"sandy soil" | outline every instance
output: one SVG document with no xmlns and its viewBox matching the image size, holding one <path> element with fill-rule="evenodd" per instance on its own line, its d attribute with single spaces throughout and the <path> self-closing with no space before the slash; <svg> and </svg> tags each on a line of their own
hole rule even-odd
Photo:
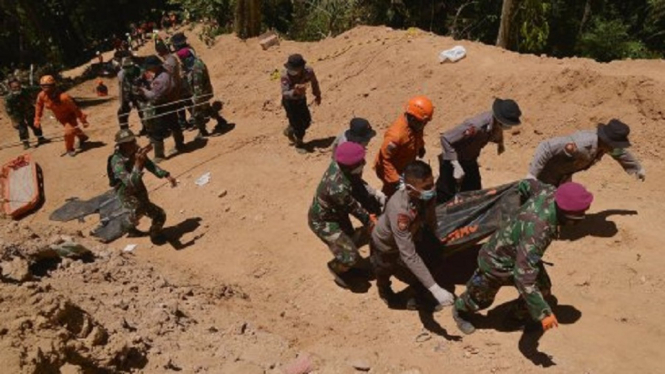
<svg viewBox="0 0 665 374">
<path fill-rule="evenodd" d="M 141 372 L 279 373 L 299 354 L 309 357 L 316 373 L 354 373 L 353 363 L 364 360 L 372 373 L 532 373 L 655 373 L 663 371 L 659 351 L 665 342 L 661 311 L 664 307 L 661 248 L 665 194 L 662 157 L 665 144 L 665 61 L 628 61 L 600 64 L 584 59 L 557 59 L 512 53 L 489 46 L 416 32 L 396 31 L 383 27 L 359 27 L 338 37 L 315 43 L 286 42 L 263 52 L 257 42 L 223 35 L 210 50 L 194 39 L 193 44 L 210 69 L 217 96 L 225 102 L 224 114 L 237 128 L 222 137 L 210 138 L 206 146 L 163 163 L 182 183 L 175 190 L 149 175 L 145 178 L 153 200 L 166 209 L 171 232 L 181 234 L 180 243 L 155 247 L 146 239 L 121 239 L 109 246 L 89 246 L 99 257 L 92 264 L 66 261 L 42 279 L 0 284 L 0 358 L 9 372 L 58 372 L 96 372 L 126 370 Z M 610 158 L 576 177 L 597 195 L 589 219 L 552 246 L 546 255 L 558 302 L 559 329 L 541 336 L 501 329 L 502 304 L 516 297 L 515 289 L 503 288 L 488 315 L 486 326 L 473 336 L 460 336 L 447 310 L 434 315 L 387 309 L 372 286 L 366 293 L 354 294 L 336 287 L 324 266 L 331 254 L 307 227 L 306 213 L 316 186 L 329 161 L 331 141 L 355 115 L 368 118 L 380 133 L 397 117 L 410 95 L 428 94 L 437 106 L 433 121 L 426 127 L 427 160 L 437 167 L 438 133 L 487 108 L 494 97 L 517 99 L 525 115 L 520 132 L 507 135 L 507 152 L 499 157 L 490 146 L 480 158 L 486 187 L 523 178 L 537 142 L 552 136 L 569 133 L 617 116 L 631 125 L 635 153 L 648 170 L 644 184 L 625 174 Z M 39 237 L 80 231 L 85 237 L 97 218 L 52 227 L 47 216 L 69 197 L 89 198 L 107 190 L 105 164 L 117 128 L 115 96 L 87 108 L 95 147 L 73 158 L 61 156 L 63 145 L 60 141 L 31 151 L 44 170 L 47 200 L 42 209 L 15 225 L 4 222 L 3 267 L 17 256 L 7 248 L 22 248 Z M 279 82 L 270 77 L 293 52 L 301 52 L 317 72 L 323 91 L 323 105 L 312 108 L 314 123 L 307 137 L 312 153 L 298 155 L 281 134 L 287 120 L 280 105 Z M 455 64 L 438 64 L 437 53 L 458 44 L 466 46 L 469 57 Z M 461 292 L 469 271 L 463 266 L 451 266 L 446 272 L 458 280 L 457 293 Z M 92 99 L 93 81 L 72 89 L 73 96 Z M 91 329 L 73 328 L 53 315 L 73 316 Z M 18 137 L 3 117 L 0 131 L 6 143 Z M 0 159 L 5 161 L 22 152 L 19 147 L 2 147 Z M 193 180 L 211 171 L 211 183 L 199 188 Z M 61 128 L 47 119 L 45 132 L 60 135 Z M 379 148 L 380 135 L 369 146 L 370 160 Z M 128 243 L 139 244 L 133 254 L 119 254 Z M 92 331 L 108 331 L 107 339 L 98 340 Z M 115 80 L 107 81 L 112 94 L 118 90 Z M 378 184 L 368 167 L 366 180 Z M 139 120 L 133 112 L 131 120 L 136 128 Z"/>
</svg>

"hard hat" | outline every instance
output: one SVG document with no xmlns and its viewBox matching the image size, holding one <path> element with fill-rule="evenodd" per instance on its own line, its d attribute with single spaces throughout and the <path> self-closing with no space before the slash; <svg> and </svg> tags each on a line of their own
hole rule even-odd
<svg viewBox="0 0 665 374">
<path fill-rule="evenodd" d="M 415 96 L 407 103 L 405 111 L 409 114 L 413 116 L 417 119 L 421 121 L 429 121 L 432 119 L 434 108 L 432 103 L 430 99 L 424 96 Z"/>
<path fill-rule="evenodd" d="M 40 85 L 55 85 L 56 82 L 54 77 L 50 75 L 44 75 L 46 76 L 42 76 L 40 80 Z"/>
<path fill-rule="evenodd" d="M 116 144 L 120 144 L 132 142 L 136 140 L 136 137 L 132 131 L 128 129 L 122 129 L 117 132 L 115 136 L 115 140 Z"/>
</svg>

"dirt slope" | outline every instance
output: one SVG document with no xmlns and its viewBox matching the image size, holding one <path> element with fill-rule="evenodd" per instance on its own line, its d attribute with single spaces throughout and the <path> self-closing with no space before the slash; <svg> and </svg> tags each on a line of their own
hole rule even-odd
<svg viewBox="0 0 665 374">
<path fill-rule="evenodd" d="M 665 61 L 630 61 L 600 64 L 584 59 L 555 59 L 521 55 L 488 46 L 415 32 L 396 31 L 381 27 L 359 27 L 336 38 L 314 43 L 283 42 L 280 47 L 262 51 L 256 40 L 243 41 L 223 35 L 210 50 L 193 39 L 193 44 L 210 69 L 216 94 L 225 102 L 225 116 L 238 125 L 230 134 L 210 139 L 206 147 L 165 162 L 164 167 L 179 177 L 181 185 L 174 190 L 149 175 L 146 180 L 154 201 L 166 209 L 169 224 L 184 232 L 181 249 L 153 246 L 146 240 L 120 240 L 111 246 L 116 250 L 137 242 L 136 266 L 152 266 L 161 276 L 191 280 L 194 289 L 237 283 L 251 300 L 231 299 L 223 303 L 206 303 L 197 312 L 200 319 L 212 319 L 227 315 L 240 316 L 289 346 L 278 350 L 271 339 L 259 339 L 240 356 L 205 355 L 193 334 L 175 338 L 161 350 L 177 356 L 177 365 L 184 372 L 232 372 L 220 369 L 222 363 L 233 360 L 252 364 L 268 372 L 301 350 L 314 356 L 317 373 L 354 373 L 350 361 L 361 359 L 370 363 L 372 373 L 388 373 L 495 372 L 607 373 L 660 371 L 659 349 L 665 342 L 661 312 L 665 304 L 662 269 L 664 262 L 658 251 L 664 238 L 662 214 L 665 202 L 663 158 L 665 114 Z M 609 158 L 575 179 L 586 184 L 596 195 L 590 219 L 564 240 L 554 243 L 546 255 L 559 304 L 560 329 L 536 339 L 520 332 L 497 331 L 500 318 L 491 318 L 488 327 L 469 337 L 460 337 L 447 310 L 433 317 L 405 311 L 387 310 L 371 287 L 367 293 L 353 294 L 337 288 L 324 268 L 330 253 L 307 227 L 306 214 L 315 188 L 330 159 L 328 145 L 354 115 L 368 118 L 381 133 L 396 117 L 410 95 L 428 94 L 437 106 L 433 122 L 426 128 L 427 157 L 434 167 L 439 150 L 438 133 L 487 108 L 494 97 L 515 98 L 525 114 L 520 133 L 507 136 L 507 152 L 499 158 L 490 146 L 481 158 L 485 186 L 522 178 L 538 142 L 551 136 L 569 133 L 617 116 L 631 125 L 634 150 L 647 169 L 647 182 L 641 183 L 630 178 Z M 94 139 L 107 143 L 73 158 L 60 157 L 62 142 L 31 151 L 45 171 L 47 200 L 42 210 L 22 221 L 29 226 L 47 222 L 49 213 L 71 196 L 87 198 L 106 190 L 105 164 L 117 126 L 116 100 L 87 108 Z M 314 123 L 306 140 L 312 140 L 313 153 L 298 155 L 280 134 L 287 121 L 280 106 L 279 82 L 270 77 L 294 51 L 302 53 L 318 74 L 323 92 L 323 105 L 313 108 Z M 455 64 L 438 64 L 437 53 L 458 44 L 466 46 L 469 57 Z M 143 372 L 165 373 L 163 359 L 149 349 Z M 97 223 L 92 219 L 64 224 L 64 229 L 87 231 Z M 514 298 L 516 291 L 507 287 L 499 293 L 495 307 Z M 72 90 L 75 96 L 91 97 L 91 81 Z M 0 159 L 5 161 L 20 151 L 17 147 L 0 149 Z M 3 119 L 2 138 L 11 141 L 17 136 Z M 235 341 L 224 337 L 211 342 L 210 352 Z M 194 179 L 211 171 L 211 183 L 197 187 Z M 379 135 L 369 146 L 369 159 L 375 156 L 381 140 Z M 58 133 L 61 129 L 47 120 L 46 132 Z M 462 267 L 447 270 L 465 280 Z M 118 89 L 115 81 L 108 81 L 112 94 Z M 368 167 L 367 180 L 378 183 Z M 157 304 L 159 296 L 142 295 Z M 0 325 L 10 324 L 8 318 L 0 316 Z M 65 295 L 75 289 L 60 286 Z"/>
</svg>

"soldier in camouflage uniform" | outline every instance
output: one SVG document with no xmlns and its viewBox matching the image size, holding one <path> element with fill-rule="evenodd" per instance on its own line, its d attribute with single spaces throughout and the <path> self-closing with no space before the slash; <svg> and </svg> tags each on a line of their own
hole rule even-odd
<svg viewBox="0 0 665 374">
<path fill-rule="evenodd" d="M 493 303 L 496 294 L 502 285 L 513 285 L 518 289 L 520 296 L 518 300 L 515 317 L 520 320 L 525 319 L 527 311 L 533 321 L 540 321 L 544 331 L 556 327 L 558 323 L 552 309 L 544 298 L 550 294 L 551 284 L 542 262 L 542 257 L 553 239 L 558 235 L 558 226 L 577 222 L 584 218 L 586 210 L 590 207 L 593 197 L 583 186 L 572 182 L 566 183 L 557 188 L 532 179 L 526 179 L 519 184 L 519 192 L 526 201 L 517 213 L 503 224 L 482 247 L 478 256 L 478 268 L 466 285 L 467 289 L 456 301 L 453 310 L 453 318 L 462 332 L 469 334 L 474 332 L 475 328 L 470 321 L 472 313 L 488 307 Z"/>
<path fill-rule="evenodd" d="M 322 241 L 328 245 L 335 258 L 328 263 L 328 268 L 335 277 L 335 281 L 340 287 L 349 288 L 349 277 L 353 274 L 349 271 L 357 264 L 360 258 L 358 247 L 369 240 L 368 231 L 355 231 L 349 218 L 349 214 L 353 215 L 367 228 L 371 228 L 376 220 L 376 216 L 370 212 L 379 213 L 372 208 L 365 206 L 353 197 L 354 180 L 362 182 L 362 173 L 365 162 L 365 150 L 361 145 L 351 142 L 345 142 L 336 149 L 335 160 L 331 162 L 318 187 L 309 211 L 308 220 L 310 228 Z"/>
<path fill-rule="evenodd" d="M 183 64 L 187 83 L 191 91 L 191 95 L 192 107 L 191 112 L 195 125 L 199 131 L 197 138 L 205 137 L 210 135 L 206 128 L 206 123 L 209 118 L 213 118 L 218 122 L 213 132 L 221 132 L 228 122 L 219 114 L 219 110 L 214 110 L 209 101 L 214 95 L 214 93 L 208 70 L 204 62 L 193 54 L 189 48 L 184 48 L 177 52 Z"/>
<path fill-rule="evenodd" d="M 138 88 L 142 73 L 140 68 L 135 64 L 132 57 L 123 57 L 121 65 L 121 69 L 117 76 L 118 77 L 119 97 L 120 106 L 117 112 L 118 121 L 121 129 L 129 129 L 128 120 L 131 109 L 135 108 L 138 112 L 142 124 L 142 128 L 138 136 L 147 135 L 143 121 L 144 114 L 138 99 L 139 97 Z"/>
<path fill-rule="evenodd" d="M 20 139 L 24 145 L 24 149 L 30 149 L 28 128 L 32 129 L 33 134 L 37 137 L 38 141 L 37 146 L 47 143 L 49 141 L 44 138 L 41 128 L 33 126 L 33 122 L 35 114 L 35 102 L 37 95 L 41 90 L 39 87 L 23 88 L 18 80 L 12 78 L 9 82 L 11 92 L 5 98 L 5 106 L 7 113 L 11 120 L 14 128 L 18 130 Z"/>
<path fill-rule="evenodd" d="M 150 201 L 147 190 L 142 180 L 145 169 L 159 178 L 166 178 L 174 188 L 178 183 L 168 172 L 160 168 L 146 156 L 151 149 L 151 146 L 140 148 L 137 143 L 135 135 L 128 129 L 122 129 L 115 135 L 116 149 L 108 161 L 108 170 L 112 175 L 111 182 L 121 203 L 129 212 L 128 221 L 125 228 L 130 236 L 144 236 L 145 234 L 136 228 L 141 217 L 145 215 L 151 218 L 152 222 L 149 233 L 151 240 L 156 243 L 164 242 L 165 239 L 161 231 L 166 220 L 166 215 L 163 209 Z"/>
</svg>

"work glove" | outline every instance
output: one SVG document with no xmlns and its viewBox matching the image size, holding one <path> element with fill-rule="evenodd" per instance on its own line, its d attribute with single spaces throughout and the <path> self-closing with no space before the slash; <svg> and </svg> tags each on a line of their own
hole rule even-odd
<svg viewBox="0 0 665 374">
<path fill-rule="evenodd" d="M 543 331 L 547 331 L 553 328 L 558 327 L 558 322 L 555 315 L 554 314 L 550 314 L 541 320 Z"/>
<path fill-rule="evenodd" d="M 455 299 L 454 295 L 441 287 L 436 283 L 428 289 L 432 294 L 437 301 L 441 306 L 450 306 L 454 304 Z"/>
<path fill-rule="evenodd" d="M 454 179 L 458 181 L 460 181 L 464 178 L 465 174 L 465 173 L 459 161 L 455 160 L 450 162 L 452 164 L 454 169 L 453 174 Z"/>
<path fill-rule="evenodd" d="M 639 180 L 644 181 L 645 181 L 646 175 L 644 168 L 641 168 L 636 174 L 636 176 Z"/>
</svg>

